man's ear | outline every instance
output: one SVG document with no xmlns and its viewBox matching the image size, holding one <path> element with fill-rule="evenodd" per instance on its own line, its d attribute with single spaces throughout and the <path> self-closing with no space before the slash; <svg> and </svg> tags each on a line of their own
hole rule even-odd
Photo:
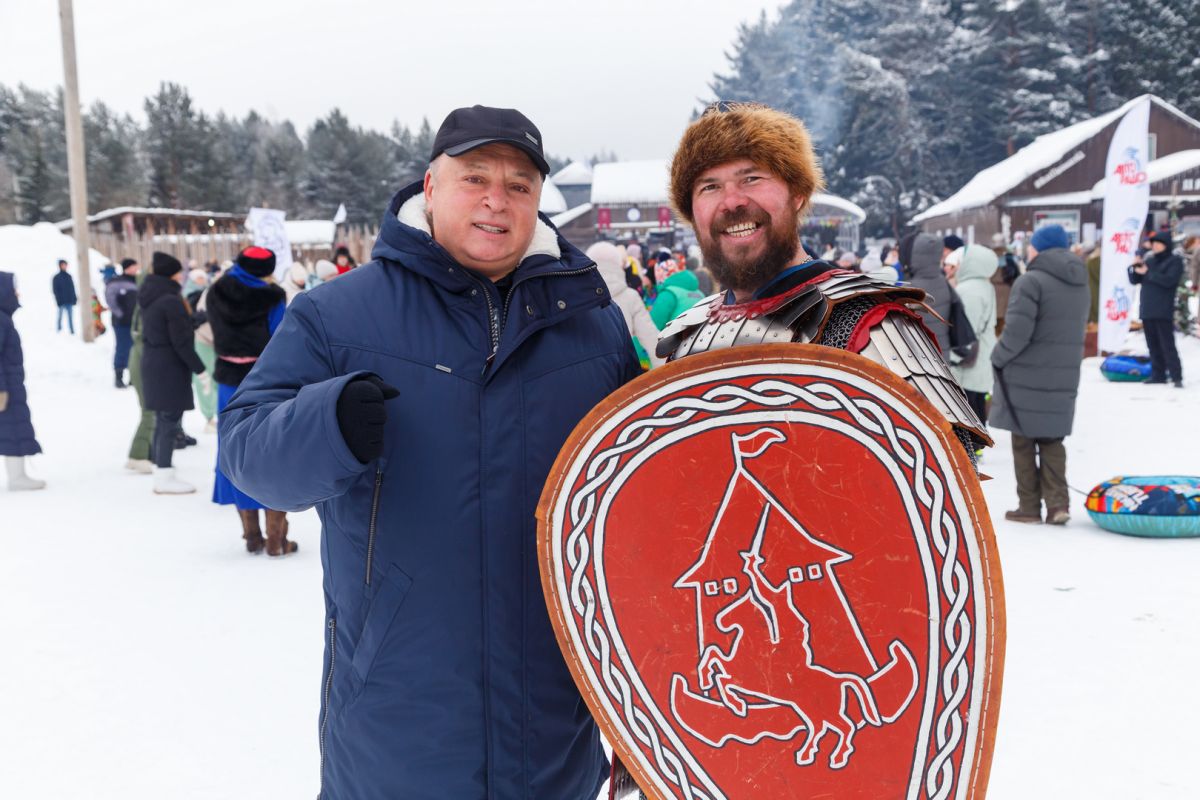
<svg viewBox="0 0 1200 800">
<path fill-rule="evenodd" d="M 432 170 L 427 170 L 424 177 L 423 186 L 423 191 L 426 202 L 428 204 L 431 198 L 433 187 L 433 175 Z"/>
<path fill-rule="evenodd" d="M 809 199 L 798 195 L 793 200 L 794 205 L 797 218 L 803 215 L 808 205 Z"/>
</svg>

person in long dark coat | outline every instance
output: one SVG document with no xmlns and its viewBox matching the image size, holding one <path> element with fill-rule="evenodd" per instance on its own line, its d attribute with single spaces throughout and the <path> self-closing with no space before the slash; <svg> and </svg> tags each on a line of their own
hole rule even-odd
<svg viewBox="0 0 1200 800">
<path fill-rule="evenodd" d="M 1150 236 L 1153 253 L 1143 260 L 1139 258 L 1127 269 L 1130 283 L 1141 285 L 1140 316 L 1152 364 L 1152 374 L 1147 383 L 1164 383 L 1171 381 L 1177 387 L 1182 388 L 1182 370 L 1174 336 L 1174 319 L 1177 294 L 1184 270 L 1183 258 L 1174 253 L 1171 233 L 1159 230 Z"/>
<path fill-rule="evenodd" d="M 183 270 L 181 262 L 168 254 L 155 252 L 152 261 L 152 274 L 145 278 L 138 294 L 144 348 L 141 365 L 145 408 L 155 412 L 155 429 L 151 450 L 154 466 L 154 492 L 161 494 L 181 494 L 195 492 L 195 487 L 176 478 L 171 461 L 183 413 L 194 408 L 191 375 L 205 372 L 205 367 L 194 348 L 194 333 L 191 310 L 182 295 Z"/>
<path fill-rule="evenodd" d="M 217 412 L 222 412 L 263 351 L 284 316 L 287 301 L 286 292 L 272 280 L 277 258 L 271 250 L 260 247 L 248 247 L 240 253 L 233 267 L 210 287 L 205 301 L 207 317 L 211 327 L 216 358 L 214 377 L 217 384 Z M 235 505 L 241 519 L 246 549 L 251 553 L 261 552 L 265 545 L 259 518 L 259 509 L 264 509 L 267 533 L 265 544 L 268 555 L 277 556 L 295 552 L 299 546 L 287 539 L 287 521 L 285 512 L 270 509 L 237 488 L 221 470 L 218 461 L 212 501 L 221 505 Z"/>
<path fill-rule="evenodd" d="M 990 424 L 1011 432 L 1019 506 L 1005 514 L 1007 520 L 1026 523 L 1042 523 L 1042 504 L 1046 506 L 1045 522 L 1064 525 L 1070 519 L 1064 438 L 1072 432 L 1090 297 L 1084 261 L 1068 249 L 1069 239 L 1061 225 L 1047 225 L 1036 231 L 1030 241 L 1028 271 L 1014 282 L 1005 328 L 990 358 L 996 375 Z"/>
<path fill-rule="evenodd" d="M 15 277 L 12 273 L 0 272 L 0 455 L 4 455 L 9 490 L 37 490 L 45 487 L 45 482 L 29 478 L 25 471 L 25 457 L 42 452 L 36 440 L 24 385 L 23 350 L 12 317 L 20 305 L 17 295 Z"/>
</svg>

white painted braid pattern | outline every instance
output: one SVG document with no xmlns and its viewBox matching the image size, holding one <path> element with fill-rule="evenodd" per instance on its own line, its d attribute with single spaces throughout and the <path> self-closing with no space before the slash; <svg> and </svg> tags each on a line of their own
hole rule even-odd
<svg viewBox="0 0 1200 800">
<path fill-rule="evenodd" d="M 897 430 L 890 417 L 876 402 L 865 398 L 852 400 L 834 386 L 824 383 L 801 387 L 776 379 L 765 379 L 748 388 L 735 385 L 715 386 L 699 398 L 678 398 L 662 405 L 651 417 L 631 422 L 617 434 L 615 445 L 593 453 L 585 471 L 586 482 L 570 501 L 571 530 L 566 538 L 566 556 L 571 571 L 570 602 L 580 618 L 590 655 L 599 662 L 607 691 L 620 705 L 628 726 L 641 743 L 651 748 L 661 774 L 681 789 L 688 800 L 711 800 L 702 788 L 692 785 L 677 754 L 661 741 L 653 722 L 634 702 L 628 680 L 611 658 L 611 645 L 603 624 L 597 620 L 596 596 L 586 571 L 591 554 L 586 530 L 596 512 L 596 492 L 613 477 L 624 454 L 640 449 L 658 429 L 677 427 L 701 413 L 729 413 L 749 403 L 775 408 L 800 402 L 820 411 L 847 411 L 860 428 L 886 440 L 903 464 L 919 478 L 914 488 L 918 500 L 940 524 L 936 525 L 931 540 L 942 561 L 938 583 L 950 608 L 941 633 L 951 654 L 940 688 L 946 706 L 938 716 L 936 734 L 937 749 L 925 779 L 927 795 L 932 800 L 945 800 L 951 793 L 954 780 L 952 756 L 965 733 L 958 709 L 967 697 L 970 672 L 966 662 L 972 630 L 966 611 L 970 598 L 971 582 L 958 560 L 958 530 L 945 506 L 946 490 L 935 471 L 927 466 L 918 435 L 908 429 Z"/>
</svg>

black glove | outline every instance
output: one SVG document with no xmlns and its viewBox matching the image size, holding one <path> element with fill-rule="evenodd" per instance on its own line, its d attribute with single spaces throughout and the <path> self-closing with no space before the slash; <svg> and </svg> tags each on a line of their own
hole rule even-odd
<svg viewBox="0 0 1200 800">
<path fill-rule="evenodd" d="M 366 464 L 380 457 L 383 451 L 384 431 L 387 416 L 385 401 L 399 396 L 400 392 L 375 375 L 366 375 L 351 381 L 345 386 L 337 401 L 336 415 L 340 431 L 350 451 L 362 463 Z"/>
</svg>

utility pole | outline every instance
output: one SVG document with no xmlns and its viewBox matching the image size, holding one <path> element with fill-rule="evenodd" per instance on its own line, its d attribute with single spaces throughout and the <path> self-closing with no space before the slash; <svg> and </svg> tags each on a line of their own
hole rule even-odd
<svg viewBox="0 0 1200 800">
<path fill-rule="evenodd" d="M 76 242 L 79 288 L 80 327 L 83 340 L 89 343 L 94 340 L 95 334 L 92 317 L 87 205 L 86 164 L 77 72 L 72 0 L 59 0 L 64 70 L 64 106 L 70 194 L 74 237 Z"/>
</svg>

